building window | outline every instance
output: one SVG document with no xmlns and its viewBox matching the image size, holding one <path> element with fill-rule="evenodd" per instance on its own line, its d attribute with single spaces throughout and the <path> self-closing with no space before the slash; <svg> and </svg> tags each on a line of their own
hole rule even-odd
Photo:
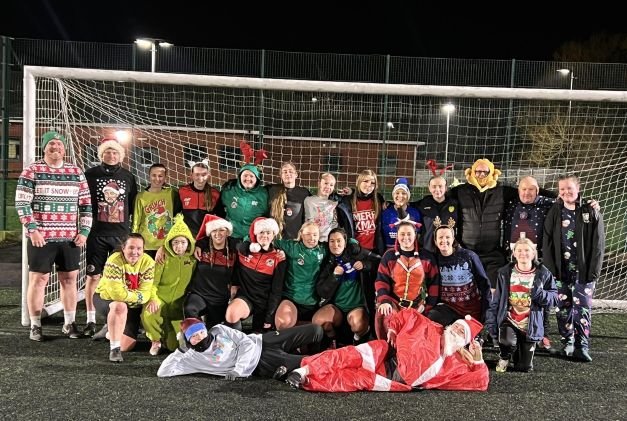
<svg viewBox="0 0 627 421">
<path fill-rule="evenodd" d="M 230 146 L 224 145 L 220 145 L 219 150 L 219 169 L 222 171 L 228 171 L 239 168 L 239 166 L 241 159 L 241 150 L 237 147 Z"/>
<path fill-rule="evenodd" d="M 137 164 L 144 167 L 148 167 L 155 163 L 160 162 L 158 148 L 154 147 L 136 147 L 134 150 L 135 156 L 135 160 Z"/>
<path fill-rule="evenodd" d="M 17 160 L 21 159 L 21 143 L 19 139 L 9 139 L 8 150 L 8 159 L 12 159 Z"/>
<path fill-rule="evenodd" d="M 397 167 L 397 157 L 394 155 L 388 155 L 384 156 L 379 156 L 378 175 L 392 176 L 396 175 Z"/>
<path fill-rule="evenodd" d="M 189 144 L 184 146 L 183 152 L 185 165 L 187 167 L 192 167 L 189 164 L 191 160 L 195 163 L 201 162 L 203 160 L 208 158 L 207 148 L 199 145 Z"/>
<path fill-rule="evenodd" d="M 323 157 L 322 172 L 326 172 L 334 174 L 338 173 L 340 169 L 341 161 L 341 157 L 337 155 L 327 155 Z"/>
</svg>

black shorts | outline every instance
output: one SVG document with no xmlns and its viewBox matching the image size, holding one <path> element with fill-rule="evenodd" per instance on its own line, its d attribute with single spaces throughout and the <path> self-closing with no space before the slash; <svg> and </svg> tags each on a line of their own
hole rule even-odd
<svg viewBox="0 0 627 421">
<path fill-rule="evenodd" d="M 131 338 L 136 340 L 138 335 L 141 324 L 141 317 L 142 307 L 128 307 L 127 318 L 123 334 Z M 95 293 L 93 297 L 94 304 L 96 311 L 107 319 L 110 309 L 109 305 L 114 301 L 102 299 L 98 293 Z"/>
<path fill-rule="evenodd" d="M 56 264 L 56 270 L 60 272 L 71 272 L 79 269 L 80 261 L 80 248 L 76 246 L 73 241 L 55 242 L 48 242 L 42 247 L 34 247 L 29 238 L 27 247 L 29 271 L 41 273 L 50 273 L 52 269 L 53 264 Z"/>
<path fill-rule="evenodd" d="M 253 329 L 257 329 L 262 328 L 265 322 L 265 318 L 267 310 L 267 303 L 256 303 L 242 293 L 240 288 L 237 293 L 235 297 L 245 302 L 249 309 L 249 315 L 253 317 Z M 273 324 L 274 320 L 270 322 Z"/>
<path fill-rule="evenodd" d="M 305 305 L 299 304 L 290 299 L 286 297 L 282 297 L 282 300 L 286 300 L 292 303 L 296 307 L 297 311 L 297 320 L 300 321 L 310 322 L 312 320 L 313 316 L 319 308 L 318 306 L 314 305 Z"/>
<path fill-rule="evenodd" d="M 112 236 L 105 236 L 101 237 L 95 236 L 89 236 L 86 245 L 86 274 L 91 276 L 96 275 L 101 275 L 103 271 L 106 261 L 110 254 L 114 252 L 119 247 L 123 240 L 123 238 Z"/>
</svg>

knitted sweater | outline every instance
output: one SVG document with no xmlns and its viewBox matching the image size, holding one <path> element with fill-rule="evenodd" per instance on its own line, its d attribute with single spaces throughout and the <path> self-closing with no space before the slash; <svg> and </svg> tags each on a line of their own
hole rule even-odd
<svg viewBox="0 0 627 421">
<path fill-rule="evenodd" d="M 128 263 L 121 252 L 115 252 L 108 258 L 103 271 L 103 274 L 97 286 L 96 291 L 103 300 L 108 300 L 125 302 L 132 307 L 137 307 L 146 303 L 151 297 L 152 288 L 154 277 L 155 261 L 148 255 L 144 253 L 134 265 Z"/>
<path fill-rule="evenodd" d="M 154 193 L 146 190 L 137 195 L 134 208 L 132 232 L 141 233 L 145 241 L 144 250 L 157 250 L 163 243 L 166 236 L 173 224 L 173 218 L 177 210 L 178 196 L 177 192 L 173 189 L 169 187 L 164 187 L 161 191 Z"/>
<path fill-rule="evenodd" d="M 85 177 L 81 169 L 70 163 L 64 162 L 61 168 L 50 168 L 44 160 L 39 160 L 25 168 L 19 177 L 16 190 L 15 205 L 21 223 L 28 229 L 37 229 L 47 242 L 57 242 L 72 241 L 78 233 L 88 237 L 92 223 L 91 197 Z"/>
</svg>

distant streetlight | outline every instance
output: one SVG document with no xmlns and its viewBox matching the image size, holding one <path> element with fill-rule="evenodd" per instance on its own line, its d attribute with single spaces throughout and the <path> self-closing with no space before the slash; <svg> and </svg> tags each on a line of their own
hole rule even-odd
<svg viewBox="0 0 627 421">
<path fill-rule="evenodd" d="M 444 166 L 446 167 L 448 164 L 448 151 L 449 143 L 450 115 L 455 111 L 456 107 L 451 103 L 447 103 L 441 107 L 442 112 L 446 113 L 446 140 L 445 151 Z"/>
<path fill-rule="evenodd" d="M 135 41 L 136 45 L 143 49 L 150 49 L 151 53 L 151 72 L 155 73 L 156 69 L 156 63 L 157 45 L 161 48 L 168 48 L 174 45 L 161 39 L 153 38 L 140 38 Z"/>
<path fill-rule="evenodd" d="M 561 68 L 563 69 L 557 69 L 556 71 L 565 77 L 570 75 L 570 86 L 569 88 L 572 92 L 573 88 L 573 83 L 575 78 L 574 74 L 570 69 L 566 68 Z M 572 101 L 569 101 L 568 112 L 568 116 L 570 117 Z"/>
</svg>

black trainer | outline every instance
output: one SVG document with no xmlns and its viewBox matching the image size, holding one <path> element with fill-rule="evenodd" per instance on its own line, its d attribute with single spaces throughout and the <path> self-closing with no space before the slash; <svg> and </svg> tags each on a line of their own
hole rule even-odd
<svg viewBox="0 0 627 421">
<path fill-rule="evenodd" d="M 285 366 L 279 366 L 275 371 L 272 377 L 273 379 L 282 381 L 285 380 L 285 377 L 287 373 L 287 367 Z"/>
<path fill-rule="evenodd" d="M 298 372 L 294 371 L 292 371 L 286 378 L 286 383 L 292 387 L 297 389 L 300 388 L 304 381 L 303 382 L 303 377 Z"/>
<path fill-rule="evenodd" d="M 96 332 L 96 324 L 93 322 L 88 322 L 85 326 L 83 330 L 83 336 L 92 337 L 93 337 Z"/>
<path fill-rule="evenodd" d="M 64 325 L 62 329 L 62 333 L 66 335 L 70 338 L 73 339 L 77 339 L 81 337 L 76 324 L 77 323 L 73 322 L 72 323 Z"/>
</svg>

